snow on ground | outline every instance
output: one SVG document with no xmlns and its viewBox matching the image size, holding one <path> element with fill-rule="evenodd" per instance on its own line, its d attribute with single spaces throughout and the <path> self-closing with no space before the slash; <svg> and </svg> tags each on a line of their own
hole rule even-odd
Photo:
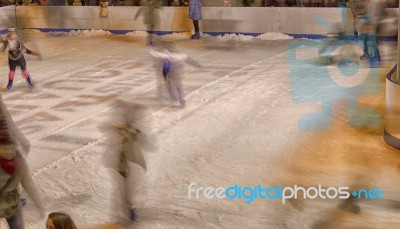
<svg viewBox="0 0 400 229">
<path fill-rule="evenodd" d="M 230 33 L 223 35 L 216 36 L 217 39 L 225 41 L 234 40 L 247 41 L 256 39 L 263 40 L 287 40 L 294 39 L 294 37 L 284 34 L 276 32 L 269 32 L 267 33 L 261 34 L 257 36 L 253 36 L 240 34 Z M 112 34 L 111 32 L 103 30 L 91 29 L 93 30 L 73 30 L 69 32 L 49 32 L 52 34 L 63 34 L 71 36 L 107 36 Z M 175 33 L 163 35 L 162 38 L 173 38 L 175 39 L 190 38 L 190 34 L 186 32 L 175 32 Z M 129 32 L 124 35 L 131 36 L 136 36 L 140 37 L 149 35 L 147 31 L 135 31 Z M 207 34 L 203 34 L 203 36 L 208 37 L 213 37 Z M 30 32 L 33 33 L 34 31 Z"/>
<path fill-rule="evenodd" d="M 179 49 L 203 65 L 202 69 L 186 66 L 183 79 L 187 105 L 185 109 L 166 106 L 157 100 L 157 88 L 161 82 L 156 74 L 143 37 L 122 35 L 92 36 L 73 36 L 69 34 L 28 32 L 26 47 L 40 50 L 44 56 L 43 61 L 27 56 L 28 68 L 38 88 L 30 92 L 21 77 L 17 74 L 13 90 L 2 95 L 17 124 L 32 142 L 32 149 L 28 158 L 35 181 L 46 203 L 48 212 L 58 210 L 70 213 L 79 228 L 92 228 L 99 224 L 116 221 L 120 216 L 117 192 L 120 179 L 117 173 L 105 165 L 118 147 L 110 143 L 98 127 L 109 119 L 117 98 L 149 104 L 149 109 L 141 120 L 155 138 L 156 150 L 145 154 L 148 165 L 146 176 L 146 191 L 139 209 L 140 221 L 131 228 L 307 228 L 320 220 L 326 229 L 331 224 L 337 228 L 395 228 L 399 223 L 396 207 L 398 187 L 391 185 L 399 180 L 398 165 L 400 161 L 396 151 L 386 146 L 382 139 L 382 127 L 351 127 L 345 123 L 346 102 L 340 101 L 334 102 L 333 131 L 303 133 L 297 128 L 300 115 L 321 109 L 319 103 L 293 104 L 286 45 L 291 40 L 237 42 L 232 46 L 217 42 L 215 38 L 205 38 L 207 42 L 176 38 Z M 351 186 L 379 187 L 388 195 L 387 202 L 363 202 L 361 214 L 351 214 L 336 208 L 337 201 L 308 200 L 291 202 L 285 205 L 273 200 L 259 200 L 247 205 L 244 200 L 188 199 L 188 185 L 193 182 L 200 186 L 259 185 L 294 185 L 315 186 L 319 184 L 330 186 L 346 185 Z M 359 103 L 384 114 L 384 93 L 361 97 Z M 28 205 L 25 210 L 27 228 L 44 228 L 45 219 L 39 219 L 33 206 Z M 5 85 L 7 81 L 6 56 L 0 57 L 2 63 L 0 84 Z M 393 63 L 393 48 L 387 48 L 387 67 Z M 315 66 L 310 74 L 317 78 L 323 66 Z M 315 88 L 316 94 L 325 92 L 325 88 Z"/>
</svg>

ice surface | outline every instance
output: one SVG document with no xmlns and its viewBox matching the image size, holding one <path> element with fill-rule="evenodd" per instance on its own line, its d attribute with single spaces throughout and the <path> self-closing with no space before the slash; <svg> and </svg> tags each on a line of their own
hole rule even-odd
<svg viewBox="0 0 400 229">
<path fill-rule="evenodd" d="M 398 189 L 395 185 L 399 180 L 399 153 L 386 146 L 382 139 L 382 127 L 353 127 L 346 124 L 346 103 L 337 100 L 333 103 L 332 131 L 301 132 L 298 128 L 299 117 L 307 113 L 321 110 L 321 103 L 296 104 L 293 100 L 288 64 L 287 45 L 291 40 L 236 42 L 230 49 L 217 49 L 203 48 L 204 42 L 173 37 L 179 49 L 203 65 L 201 70 L 187 65 L 182 78 L 188 107 L 184 109 L 165 106 L 156 99 L 158 79 L 143 36 L 110 35 L 101 31 L 68 33 L 50 33 L 26 32 L 26 47 L 43 52 L 43 61 L 27 55 L 28 69 L 38 88 L 30 92 L 18 71 L 13 91 L 3 93 L 3 98 L 17 124 L 32 142 L 32 149 L 28 159 L 36 182 L 47 205 L 47 212 L 61 210 L 70 213 L 79 228 L 93 228 L 97 225 L 116 221 L 120 214 L 116 193 L 117 183 L 122 181 L 116 172 L 107 167 L 104 161 L 111 158 L 118 147 L 110 143 L 98 127 L 109 119 L 116 98 L 149 104 L 150 108 L 141 121 L 156 138 L 157 150 L 145 154 L 148 165 L 146 176 L 147 186 L 139 212 L 140 221 L 131 228 L 308 228 L 318 220 L 338 223 L 335 228 L 394 228 L 400 224 L 397 213 Z M 258 200 L 248 205 L 242 200 L 224 200 L 188 199 L 188 185 L 193 182 L 203 186 L 258 185 L 305 185 L 380 187 L 385 191 L 387 202 L 362 202 L 362 214 L 355 215 L 336 209 L 337 201 L 307 200 L 285 204 L 272 200 Z M 360 106 L 372 108 L 384 115 L 384 93 L 359 97 Z M 25 208 L 26 228 L 38 229 L 44 227 L 45 219 L 38 219 L 34 206 L 30 204 Z M 8 72 L 6 56 L 2 55 L 0 59 L 2 63 L 0 84 L 6 85 Z M 392 65 L 394 47 L 386 49 L 387 64 L 383 68 Z M 315 93 L 323 94 L 326 88 L 315 88 Z M 321 66 L 316 66 L 316 74 Z"/>
</svg>

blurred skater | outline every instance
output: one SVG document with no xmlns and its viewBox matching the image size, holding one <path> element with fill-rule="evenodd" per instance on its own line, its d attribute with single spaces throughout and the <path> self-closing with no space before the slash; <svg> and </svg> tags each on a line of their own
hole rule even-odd
<svg viewBox="0 0 400 229">
<path fill-rule="evenodd" d="M 183 108 L 186 102 L 183 98 L 183 94 L 181 78 L 183 68 L 185 62 L 189 64 L 201 68 L 199 67 L 203 67 L 198 63 L 186 55 L 177 51 L 170 43 L 164 42 L 160 42 L 156 47 L 150 50 L 150 54 L 158 60 L 159 60 L 156 65 L 157 69 L 161 70 L 162 74 L 165 84 L 170 96 L 172 103 L 179 103 Z"/>
<path fill-rule="evenodd" d="M 161 4 L 159 0 L 143 0 L 141 4 L 143 7 L 140 8 L 135 15 L 134 20 L 135 20 L 141 15 L 139 14 L 143 14 L 143 21 L 144 23 L 147 27 L 147 32 L 149 33 L 147 39 L 147 45 L 153 45 L 153 34 L 154 30 L 157 26 L 159 21 L 159 15 L 157 10 L 162 9 Z"/>
<path fill-rule="evenodd" d="M 23 73 L 24 78 L 26 79 L 28 84 L 30 88 L 34 88 L 34 84 L 31 78 L 29 73 L 26 68 L 26 62 L 24 56 L 22 52 L 24 51 L 29 54 L 41 57 L 40 53 L 35 52 L 28 49 L 24 46 L 17 34 L 15 28 L 9 28 L 6 39 L 3 46 L 3 51 L 8 51 L 8 58 L 10 71 L 8 77 L 8 83 L 6 87 L 8 91 L 12 89 L 14 76 L 15 76 L 15 71 L 17 66 L 20 66 Z"/>
<path fill-rule="evenodd" d="M 32 179 L 29 173 L 29 168 L 25 159 L 24 156 L 26 156 L 30 149 L 30 145 L 29 143 L 16 127 L 12 119 L 0 97 L 0 218 L 5 218 L 10 228 L 11 229 L 24 229 L 24 222 L 22 214 L 22 204 L 20 200 L 20 196 L 18 187 L 21 184 L 39 211 L 41 217 L 44 217 L 44 208 L 40 196 Z M 21 146 L 22 147 L 21 151 L 17 149 Z"/>
<path fill-rule="evenodd" d="M 189 13 L 188 17 L 193 20 L 193 23 L 195 32 L 196 33 L 191 36 L 191 39 L 200 39 L 199 21 L 202 19 L 202 0 L 190 0 L 189 5 Z"/>
<path fill-rule="evenodd" d="M 122 209 L 125 219 L 129 219 L 134 222 L 138 220 L 137 211 L 143 201 L 145 186 L 145 182 L 144 180 L 146 168 L 146 164 L 143 153 L 143 150 L 150 151 L 154 150 L 153 147 L 154 141 L 149 141 L 148 137 L 143 130 L 145 128 L 140 126 L 137 121 L 145 109 L 145 106 L 120 100 L 118 100 L 113 119 L 105 126 L 105 130 L 111 134 L 112 143 L 114 144 L 117 149 L 116 158 L 107 158 L 108 161 L 115 159 L 113 166 L 124 181 L 119 183 L 119 187 L 116 191 L 122 202 L 118 204 L 117 209 Z"/>
<path fill-rule="evenodd" d="M 386 7 L 386 2 L 382 0 L 362 0 L 360 4 L 358 17 L 358 21 L 356 25 L 357 28 L 361 34 L 361 36 L 363 43 L 363 55 L 359 58 L 362 60 L 369 60 L 371 65 L 375 65 L 381 61 L 381 58 L 378 46 L 378 34 L 380 29 L 381 21 L 387 16 Z"/>
</svg>

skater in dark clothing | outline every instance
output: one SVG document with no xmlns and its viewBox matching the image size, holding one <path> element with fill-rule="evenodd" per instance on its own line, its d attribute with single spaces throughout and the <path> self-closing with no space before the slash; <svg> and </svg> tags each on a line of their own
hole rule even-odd
<svg viewBox="0 0 400 229">
<path fill-rule="evenodd" d="M 161 65 L 160 67 L 164 81 L 169 93 L 172 103 L 178 102 L 183 108 L 185 105 L 185 100 L 183 99 L 183 95 L 181 77 L 183 68 L 185 62 L 196 67 L 201 68 L 202 66 L 198 63 L 186 55 L 179 52 L 168 43 L 166 42 L 161 42 L 158 46 L 150 50 L 151 55 L 159 60 Z M 159 67 L 157 63 L 156 65 L 157 69 Z"/>
<path fill-rule="evenodd" d="M 22 52 L 24 51 L 29 54 L 41 57 L 40 53 L 35 52 L 30 50 L 25 47 L 19 38 L 16 32 L 16 28 L 10 28 L 3 46 L 3 51 L 8 51 L 8 58 L 10 71 L 8 77 L 9 78 L 8 83 L 6 87 L 8 91 L 12 89 L 14 76 L 15 76 L 15 71 L 17 66 L 20 66 L 22 70 L 24 78 L 26 79 L 28 84 L 30 88 L 34 88 L 34 84 L 31 78 L 29 73 L 26 68 L 26 62 L 24 56 Z"/>
<path fill-rule="evenodd" d="M 360 18 L 356 26 L 358 27 L 362 34 L 361 34 L 363 42 L 364 50 L 364 54 L 359 58 L 362 60 L 369 60 L 372 67 L 373 65 L 379 66 L 381 58 L 378 46 L 378 39 L 377 37 L 381 27 L 380 23 L 387 15 L 386 9 L 386 5 L 385 1 L 381 0 L 363 0 L 362 3 L 359 18 Z"/>
</svg>

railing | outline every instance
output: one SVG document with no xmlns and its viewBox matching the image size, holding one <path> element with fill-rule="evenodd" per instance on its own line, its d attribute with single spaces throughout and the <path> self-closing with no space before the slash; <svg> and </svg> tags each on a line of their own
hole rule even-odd
<svg viewBox="0 0 400 229">
<path fill-rule="evenodd" d="M 386 107 L 385 122 L 384 139 L 387 144 L 397 149 L 400 149 L 400 105 L 399 101 L 400 97 L 400 86 L 397 71 L 397 65 L 395 65 L 386 76 L 387 80 L 386 81 Z"/>
<path fill-rule="evenodd" d="M 344 6 L 348 5 L 347 1 L 339 0 L 203 0 L 204 7 L 339 7 L 339 5 Z M 72 4 L 78 6 L 84 5 L 91 6 L 98 6 L 100 0 L 0 0 L 2 6 L 17 4 L 20 5 L 40 5 L 55 6 L 70 5 Z M 115 6 L 141 6 L 141 0 L 109 0 L 109 4 Z M 160 0 L 162 6 L 173 6 L 177 7 L 181 6 L 183 7 L 188 6 L 188 0 Z M 399 5 L 397 1 L 393 0 L 389 0 L 386 2 L 389 8 L 397 8 Z M 355 2 L 360 0 L 351 0 Z"/>
</svg>

